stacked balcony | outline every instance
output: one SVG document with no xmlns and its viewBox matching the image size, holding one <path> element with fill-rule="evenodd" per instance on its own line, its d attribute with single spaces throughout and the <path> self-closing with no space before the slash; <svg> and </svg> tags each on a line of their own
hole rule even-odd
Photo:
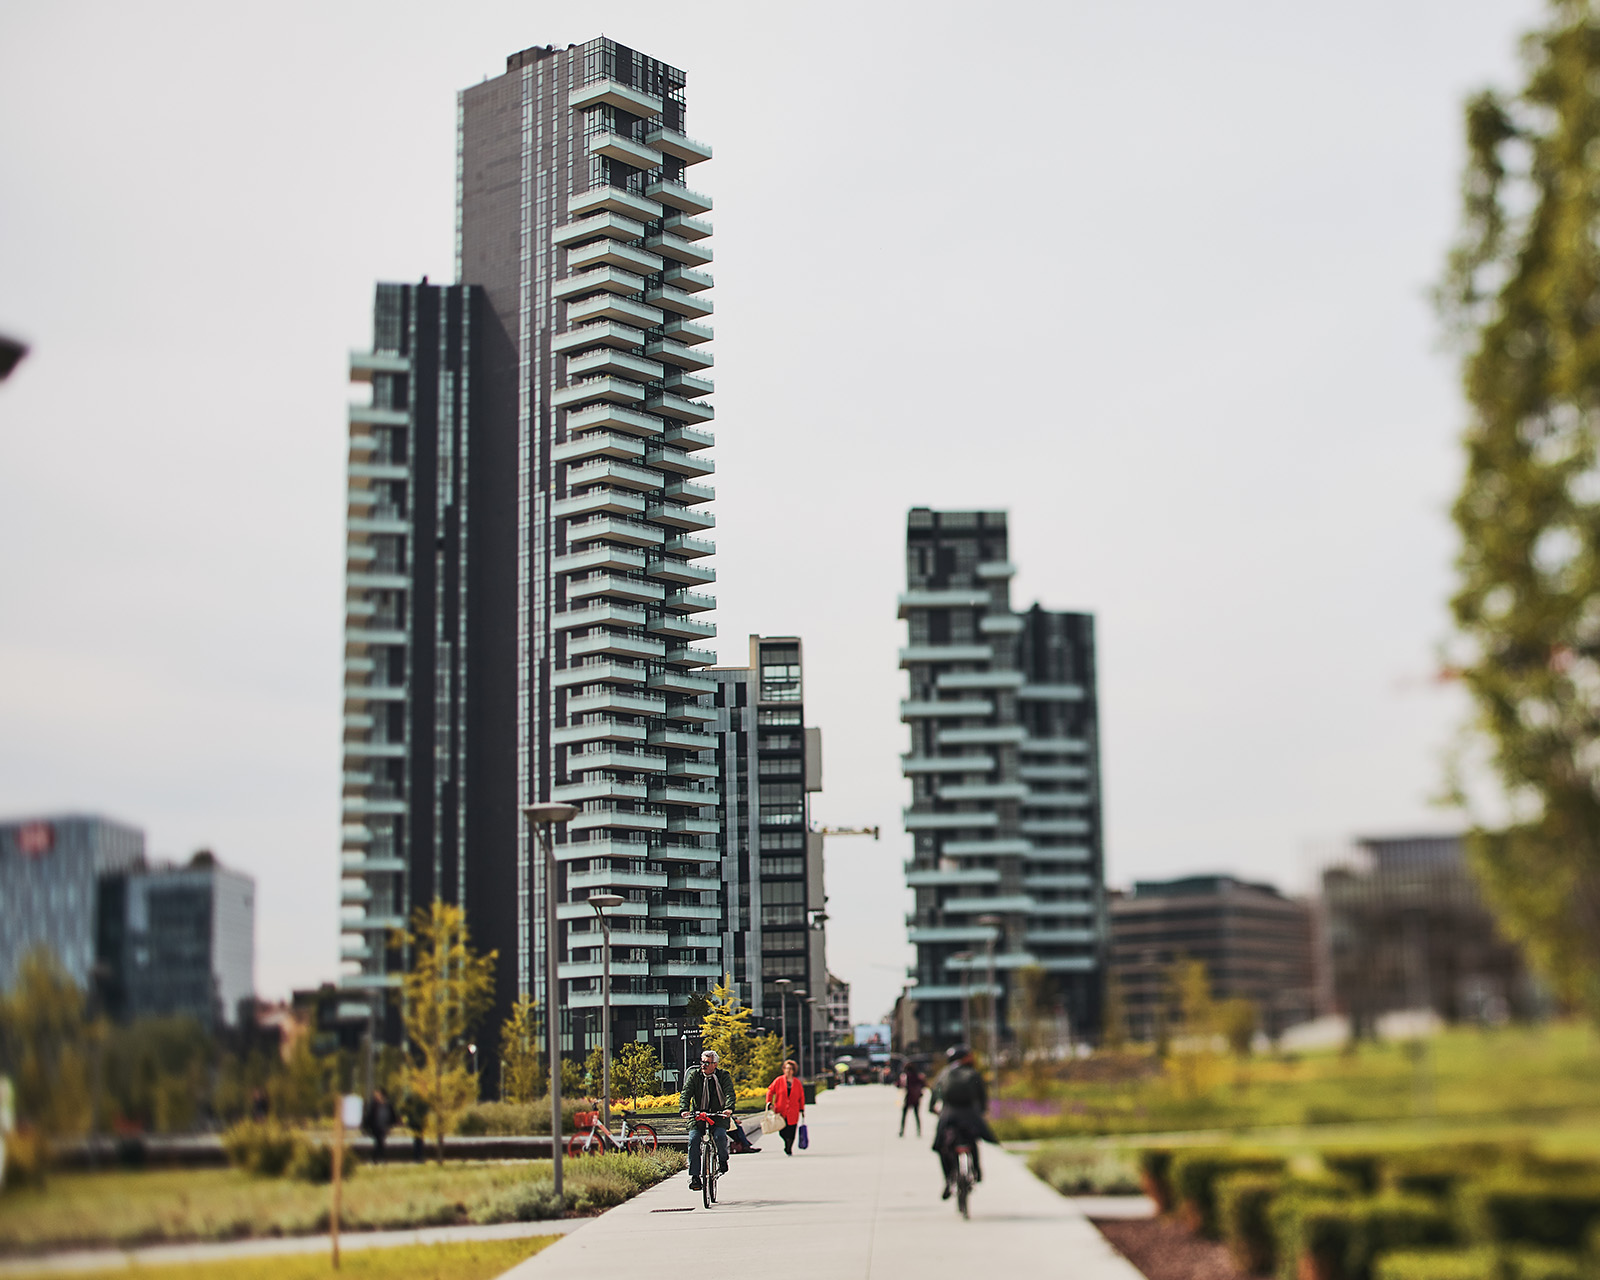
<svg viewBox="0 0 1600 1280">
<path fill-rule="evenodd" d="M 395 851 L 408 806 L 397 766 L 406 755 L 403 679 L 394 674 L 409 670 L 409 578 L 405 558 L 412 495 L 411 472 L 395 436 L 409 428 L 409 412 L 384 406 L 390 398 L 375 396 L 372 404 L 351 404 L 349 411 L 342 810 L 340 885 L 342 988 L 362 996 L 397 983 L 385 968 L 385 943 L 388 932 L 405 924 L 397 906 L 406 863 Z M 349 377 L 353 383 L 377 384 L 381 379 L 410 377 L 411 359 L 396 352 L 352 352 Z"/>
<path fill-rule="evenodd" d="M 598 1001 L 587 983 L 599 938 L 585 924 L 583 899 L 595 891 L 621 894 L 612 944 L 648 950 L 613 1005 L 681 1005 L 706 974 L 720 973 L 718 919 L 717 773 L 706 723 L 714 719 L 711 682 L 695 672 L 715 659 L 695 643 L 714 636 L 712 569 L 700 562 L 712 553 L 709 474 L 710 369 L 709 226 L 696 216 L 710 205 L 681 182 L 684 166 L 709 157 L 709 149 L 663 124 L 661 101 L 607 80 L 574 92 L 573 111 L 591 113 L 581 131 L 600 180 L 568 201 L 569 221 L 554 234 L 563 266 L 551 292 L 561 305 L 562 328 L 551 340 L 563 373 L 554 392 L 557 538 L 556 671 L 557 796 L 581 807 L 557 853 L 568 869 L 562 915 L 569 920 L 563 977 L 575 981 L 567 1003 L 576 1009 Z"/>
</svg>

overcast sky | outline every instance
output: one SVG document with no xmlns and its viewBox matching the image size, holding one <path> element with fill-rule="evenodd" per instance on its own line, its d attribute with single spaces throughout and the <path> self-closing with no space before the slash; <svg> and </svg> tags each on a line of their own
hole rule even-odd
<svg viewBox="0 0 1600 1280">
<path fill-rule="evenodd" d="M 1425 297 L 1454 228 L 1463 95 L 1514 75 L 1516 38 L 1540 13 L 1533 0 L 1411 0 L 894 4 L 158 3 L 15 2 L 0 55 L 0 325 L 35 347 L 0 395 L 0 814 L 100 811 L 143 826 L 161 856 L 207 847 L 258 878 L 258 984 L 272 996 L 336 972 L 346 351 L 368 346 L 374 281 L 452 278 L 455 91 L 501 71 L 508 52 L 607 34 L 687 70 L 689 132 L 717 149 L 695 180 L 716 199 L 719 653 L 742 663 L 750 631 L 803 635 L 808 716 L 825 734 L 825 822 L 882 825 L 883 841 L 837 840 L 829 847 L 830 967 L 855 984 L 858 1021 L 891 1003 L 905 966 L 899 645 L 905 509 L 913 505 L 1010 509 L 1015 603 L 1089 610 L 1097 615 L 1109 880 L 1223 869 L 1307 889 L 1320 857 L 1351 833 L 1450 829 L 1454 816 L 1431 805 L 1463 705 L 1428 679 L 1446 628 L 1461 401 Z"/>
</svg>

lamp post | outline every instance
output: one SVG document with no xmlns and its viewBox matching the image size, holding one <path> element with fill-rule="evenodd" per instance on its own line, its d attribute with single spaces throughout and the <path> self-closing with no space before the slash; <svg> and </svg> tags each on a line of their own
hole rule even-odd
<svg viewBox="0 0 1600 1280">
<path fill-rule="evenodd" d="M 609 920 L 605 912 L 622 904 L 623 897 L 614 893 L 591 893 L 587 900 L 596 913 L 602 932 L 603 975 L 602 980 L 602 1094 L 600 1105 L 603 1121 L 609 1128 L 610 1122 L 609 1101 L 611 1096 L 610 1077 L 610 997 L 611 993 L 610 970 Z"/>
<path fill-rule="evenodd" d="M 796 1050 L 800 1073 L 802 1080 L 806 1077 L 806 1059 L 804 1042 L 801 1037 L 800 1021 L 801 1017 L 801 1003 L 807 992 L 804 988 L 795 988 L 792 993 L 796 1000 Z"/>
<path fill-rule="evenodd" d="M 815 1030 L 814 1007 L 817 1002 L 817 998 L 813 996 L 807 996 L 804 1002 L 806 1009 L 806 1046 L 809 1052 L 813 1074 L 817 1074 L 817 1047 L 815 1041 Z"/>
<path fill-rule="evenodd" d="M 792 980 L 785 978 L 774 979 L 774 986 L 778 988 L 780 1000 L 780 1021 L 781 1029 L 780 1034 L 786 1056 L 787 1054 L 787 996 L 789 988 L 793 985 Z"/>
<path fill-rule="evenodd" d="M 549 1093 L 551 1108 L 553 1191 L 558 1200 L 562 1196 L 563 1182 L 562 1173 L 559 1000 L 556 882 L 556 867 L 551 829 L 554 824 L 568 822 L 578 813 L 577 806 L 552 802 L 542 802 L 521 806 L 524 817 L 535 828 L 543 854 L 544 883 L 545 963 L 545 1007 L 544 1016 L 549 1068 Z"/>
<path fill-rule="evenodd" d="M 991 929 L 986 942 L 987 966 L 987 983 L 989 1007 L 989 1071 L 993 1072 L 998 1069 L 998 997 L 996 988 L 995 951 L 999 930 L 1004 920 L 998 915 L 990 913 L 978 916 L 976 923 Z"/>
</svg>

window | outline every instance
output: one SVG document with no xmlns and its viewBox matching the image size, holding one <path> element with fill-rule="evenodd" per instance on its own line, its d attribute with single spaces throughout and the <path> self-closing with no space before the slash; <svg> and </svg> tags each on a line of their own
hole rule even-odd
<svg viewBox="0 0 1600 1280">
<path fill-rule="evenodd" d="M 757 722 L 759 726 L 797 726 L 801 724 L 801 712 L 797 709 L 767 709 L 758 711 Z"/>
<path fill-rule="evenodd" d="M 776 758 L 763 757 L 759 762 L 759 774 L 763 776 L 780 775 L 796 775 L 802 773 L 802 761 L 798 757 Z"/>
<path fill-rule="evenodd" d="M 760 670 L 760 697 L 761 701 L 796 702 L 801 701 L 800 667 L 798 663 L 763 665 Z"/>
<path fill-rule="evenodd" d="M 761 859 L 760 868 L 763 876 L 804 875 L 804 859 L 797 856 L 768 856 Z"/>
<path fill-rule="evenodd" d="M 763 853 L 774 850 L 798 850 L 804 848 L 804 839 L 802 834 L 793 832 L 761 832 L 760 837 L 760 848 Z"/>
</svg>

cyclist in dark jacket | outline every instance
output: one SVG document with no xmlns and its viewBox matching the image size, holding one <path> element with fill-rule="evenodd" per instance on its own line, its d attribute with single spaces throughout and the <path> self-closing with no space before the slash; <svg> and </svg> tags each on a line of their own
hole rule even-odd
<svg viewBox="0 0 1600 1280">
<path fill-rule="evenodd" d="M 974 1053 L 968 1046 L 958 1045 L 947 1051 L 948 1066 L 933 1087 L 930 1109 L 939 1116 L 932 1148 L 939 1154 L 944 1177 L 943 1199 L 950 1198 L 956 1166 L 956 1147 L 964 1145 L 971 1149 L 974 1180 L 982 1181 L 978 1141 L 997 1142 L 986 1118 L 988 1101 L 986 1084 L 974 1064 Z"/>
<path fill-rule="evenodd" d="M 719 1067 L 719 1054 L 707 1048 L 702 1054 L 699 1069 L 689 1073 L 680 1097 L 680 1113 L 691 1120 L 688 1152 L 691 1189 L 700 1190 L 700 1151 L 704 1125 L 692 1117 L 701 1111 L 712 1116 L 711 1128 L 718 1155 L 718 1174 L 724 1174 L 728 1171 L 729 1148 L 728 1131 L 732 1124 L 732 1113 L 736 1100 L 735 1086 L 730 1073 Z"/>
</svg>

